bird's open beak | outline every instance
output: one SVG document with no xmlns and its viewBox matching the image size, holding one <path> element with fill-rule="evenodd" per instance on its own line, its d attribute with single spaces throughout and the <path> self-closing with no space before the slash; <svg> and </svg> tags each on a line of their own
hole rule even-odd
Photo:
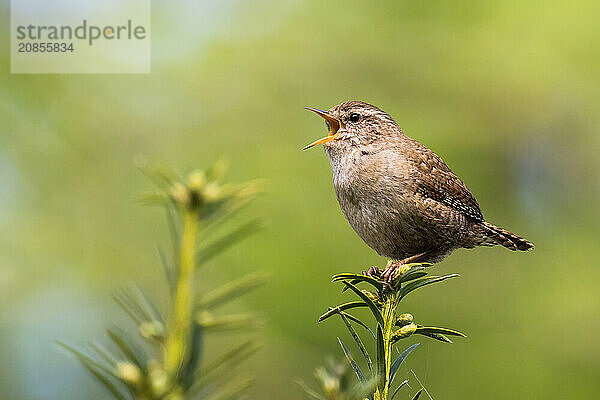
<svg viewBox="0 0 600 400">
<path fill-rule="evenodd" d="M 333 139 L 338 132 L 340 128 L 341 124 L 339 120 L 331 116 L 325 112 L 321 110 L 309 107 L 303 107 L 306 109 L 314 112 L 326 120 L 327 124 L 329 127 L 329 135 L 325 137 L 319 139 L 315 141 L 303 148 L 304 151 L 318 144 L 324 143 L 329 141 Z"/>
</svg>

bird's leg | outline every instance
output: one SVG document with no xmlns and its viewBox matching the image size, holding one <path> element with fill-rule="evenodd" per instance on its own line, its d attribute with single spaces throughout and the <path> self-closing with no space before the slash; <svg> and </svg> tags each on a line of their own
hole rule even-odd
<svg viewBox="0 0 600 400">
<path fill-rule="evenodd" d="M 397 270 L 403 265 L 411 263 L 417 262 L 425 258 L 429 254 L 428 252 L 424 252 L 406 258 L 402 260 L 398 261 L 389 262 L 385 270 L 381 274 L 380 278 L 386 287 L 391 288 L 391 284 L 393 279 L 396 274 Z"/>
</svg>

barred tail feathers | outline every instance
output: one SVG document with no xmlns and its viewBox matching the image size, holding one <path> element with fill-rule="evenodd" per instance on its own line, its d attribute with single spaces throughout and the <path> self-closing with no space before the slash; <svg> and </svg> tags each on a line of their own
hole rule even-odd
<svg viewBox="0 0 600 400">
<path fill-rule="evenodd" d="M 534 249 L 534 245 L 527 240 L 504 229 L 483 221 L 482 225 L 485 229 L 485 233 L 490 242 L 485 244 L 497 244 L 514 251 L 528 251 Z"/>
</svg>

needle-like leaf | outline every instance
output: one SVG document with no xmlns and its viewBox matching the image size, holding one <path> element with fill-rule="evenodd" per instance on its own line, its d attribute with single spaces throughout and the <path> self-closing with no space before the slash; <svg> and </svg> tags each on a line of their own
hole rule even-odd
<svg viewBox="0 0 600 400">
<path fill-rule="evenodd" d="M 423 262 L 418 262 L 414 263 L 409 263 L 404 265 L 411 268 L 410 269 L 416 268 L 418 267 L 422 267 L 426 268 L 433 267 L 434 265 L 433 263 Z"/>
<path fill-rule="evenodd" d="M 452 340 L 443 334 L 435 333 L 421 333 L 422 335 L 427 336 L 440 341 L 452 344 L 453 342 Z"/>
<path fill-rule="evenodd" d="M 226 387 L 208 398 L 207 400 L 228 400 L 232 399 L 237 398 L 252 385 L 253 379 L 248 377 L 237 377 L 229 387 Z"/>
<path fill-rule="evenodd" d="M 426 327 L 418 326 L 416 331 L 415 333 L 424 335 L 434 333 L 448 335 L 452 336 L 467 337 L 466 335 L 458 331 L 453 330 L 445 328 L 431 327 Z"/>
<path fill-rule="evenodd" d="M 128 295 L 125 290 L 126 289 L 122 289 L 113 293 L 113 298 L 119 307 L 138 325 L 143 322 L 148 320 L 142 311 L 137 306 Z"/>
<path fill-rule="evenodd" d="M 378 290 L 382 290 L 382 283 L 376 279 L 366 275 L 358 274 L 346 273 L 343 273 L 332 276 L 332 282 L 347 280 L 351 280 L 353 284 L 361 282 L 366 282 L 372 285 Z"/>
<path fill-rule="evenodd" d="M 165 277 L 167 281 L 168 287 L 172 293 L 175 291 L 176 285 L 175 268 L 164 252 L 161 248 L 157 246 L 156 249 L 157 253 L 159 256 Z"/>
<path fill-rule="evenodd" d="M 139 306 L 139 308 L 143 310 L 149 321 L 158 321 L 164 323 L 162 316 L 155 305 L 139 286 L 133 283 L 130 287 L 130 292 L 133 299 Z"/>
<path fill-rule="evenodd" d="M 350 302 L 339 305 L 337 307 L 333 308 L 329 308 L 329 310 L 325 313 L 319 317 L 318 322 L 321 322 L 326 319 L 338 313 L 338 311 L 343 311 L 354 308 L 361 307 L 367 307 L 367 304 L 363 302 L 359 301 L 353 301 L 355 302 Z"/>
<path fill-rule="evenodd" d="M 218 288 L 213 290 L 201 298 L 197 305 L 200 308 L 213 308 L 243 295 L 260 286 L 266 282 L 266 275 L 261 273 L 250 275 L 228 283 Z"/>
<path fill-rule="evenodd" d="M 338 336 L 338 340 L 341 346 L 348 361 L 352 367 L 356 374 L 358 378 L 362 383 L 366 382 L 366 379 L 363 373 L 358 365 L 353 358 L 350 352 L 341 339 Z"/>
<path fill-rule="evenodd" d="M 354 285 L 346 281 L 341 281 L 345 285 L 360 297 L 367 305 L 369 307 L 378 323 L 382 326 L 384 325 L 383 318 L 379 309 L 371 299 L 364 293 Z"/>
<path fill-rule="evenodd" d="M 381 325 L 377 325 L 377 338 L 376 342 L 377 350 L 377 378 L 379 382 L 378 385 L 379 388 L 382 389 L 384 388 L 386 379 L 386 364 L 385 355 L 384 342 L 382 330 Z"/>
<path fill-rule="evenodd" d="M 132 341 L 128 340 L 125 333 L 121 330 L 117 333 L 115 330 L 107 329 L 107 333 L 110 338 L 117 347 L 124 357 L 135 364 L 144 372 L 146 368 L 145 362 L 145 358 L 141 349 L 138 349 L 136 345 Z"/>
<path fill-rule="evenodd" d="M 369 370 L 372 371 L 372 362 L 367 350 L 362 341 L 350 323 L 346 317 L 343 312 L 339 312 L 340 315 L 344 323 L 345 324 L 354 340 L 357 344 L 367 363 Z"/>
<path fill-rule="evenodd" d="M 99 370 L 87 364 L 82 362 L 82 366 L 95 378 L 102 384 L 102 386 L 106 389 L 113 395 L 115 399 L 120 400 L 127 400 L 127 398 L 121 393 L 117 387 L 109 378 L 106 374 Z"/>
<path fill-rule="evenodd" d="M 245 224 L 235 229 L 231 232 L 220 238 L 198 251 L 197 256 L 197 266 L 201 265 L 207 262 L 220 253 L 247 237 L 258 231 L 262 226 L 259 219 L 256 219 Z"/>
<path fill-rule="evenodd" d="M 399 301 L 408 294 L 414 290 L 423 286 L 443 281 L 447 279 L 459 276 L 458 274 L 448 274 L 450 275 L 427 277 L 429 278 L 423 278 L 412 282 L 403 287 L 399 291 Z"/>
<path fill-rule="evenodd" d="M 408 380 L 404 380 L 395 390 L 392 395 L 390 400 L 393 400 L 395 396 L 399 391 L 402 387 L 408 384 Z"/>
<path fill-rule="evenodd" d="M 418 343 L 412 345 L 403 351 L 396 359 L 393 363 L 390 369 L 389 377 L 390 385 L 392 384 L 399 369 L 401 365 L 407 357 L 419 344 L 420 343 Z"/>
<path fill-rule="evenodd" d="M 81 362 L 84 362 L 113 376 L 118 378 L 114 373 L 112 366 L 105 362 L 102 362 L 93 358 L 86 354 L 82 351 L 76 349 L 62 342 L 57 342 L 57 344 L 71 353 Z"/>
<path fill-rule="evenodd" d="M 154 164 L 150 164 L 143 160 L 139 160 L 136 163 L 139 170 L 157 186 L 164 189 L 169 187 L 172 183 L 180 180 L 181 176 L 173 169 L 165 165 Z"/>
<path fill-rule="evenodd" d="M 202 354 L 203 344 L 203 330 L 201 326 L 195 323 L 193 326 L 191 335 L 191 347 L 188 352 L 188 355 L 182 368 L 181 375 L 181 379 L 182 387 L 185 389 L 189 388 L 194 382 L 194 377 Z"/>
<path fill-rule="evenodd" d="M 412 399 L 413 400 L 417 400 L 420 396 L 424 390 L 424 388 L 421 388 L 415 395 Z"/>
<path fill-rule="evenodd" d="M 109 391 L 117 400 L 127 400 L 124 394 L 117 388 L 112 379 L 120 379 L 115 374 L 113 369 L 105 367 L 100 363 L 80 351 L 61 342 L 57 344 L 62 347 L 74 355 L 83 367 L 95 378 L 101 383 L 103 387 Z"/>
<path fill-rule="evenodd" d="M 258 192 L 254 194 L 235 199 L 231 199 L 225 206 L 221 208 L 220 214 L 209 221 L 207 221 L 207 225 L 205 229 L 205 233 L 213 233 L 223 226 L 226 221 L 231 219 L 235 215 L 242 210 L 251 203 L 255 196 Z"/>
<path fill-rule="evenodd" d="M 423 267 L 416 267 L 404 274 L 398 279 L 398 283 L 403 283 L 424 277 L 428 274 Z"/>
<path fill-rule="evenodd" d="M 342 311 L 338 311 L 350 320 L 358 324 L 367 330 L 373 337 L 374 338 L 376 337 L 374 332 L 364 323 L 357 318 L 352 315 Z"/>
<path fill-rule="evenodd" d="M 95 351 L 98 355 L 105 363 L 111 371 L 115 368 L 119 360 L 110 352 L 106 348 L 100 344 L 95 342 L 89 344 L 91 349 Z"/>
<path fill-rule="evenodd" d="M 310 400 L 327 400 L 327 399 L 316 392 L 307 385 L 302 381 L 297 381 L 296 383 L 302 390 L 304 395 Z"/>
<path fill-rule="evenodd" d="M 199 371 L 196 375 L 196 380 L 190 392 L 196 392 L 206 385 L 210 378 L 217 374 L 222 374 L 228 371 L 233 371 L 239 364 L 257 351 L 261 347 L 251 341 L 247 341 L 221 355 Z"/>
<path fill-rule="evenodd" d="M 251 314 L 232 314 L 224 316 L 214 317 L 209 312 L 198 312 L 196 318 L 196 322 L 207 332 L 222 332 L 243 329 L 254 329 L 260 326 L 262 321 L 258 316 Z"/>
</svg>

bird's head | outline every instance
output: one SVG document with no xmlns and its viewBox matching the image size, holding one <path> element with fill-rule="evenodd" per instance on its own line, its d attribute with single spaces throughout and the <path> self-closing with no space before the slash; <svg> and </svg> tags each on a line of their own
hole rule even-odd
<svg viewBox="0 0 600 400">
<path fill-rule="evenodd" d="M 316 113 L 325 119 L 328 131 L 328 135 L 315 141 L 304 148 L 305 150 L 319 144 L 323 144 L 327 151 L 341 150 L 350 147 L 356 147 L 374 145 L 387 139 L 392 135 L 398 135 L 401 131 L 396 123 L 388 114 L 376 107 L 370 104 L 358 101 L 349 101 L 337 105 L 325 111 L 309 107 L 305 108 Z"/>
</svg>

